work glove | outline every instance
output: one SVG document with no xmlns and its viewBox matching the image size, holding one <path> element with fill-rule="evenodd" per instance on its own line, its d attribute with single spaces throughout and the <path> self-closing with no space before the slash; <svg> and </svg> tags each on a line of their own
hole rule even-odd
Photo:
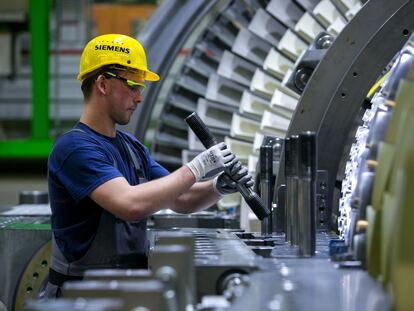
<svg viewBox="0 0 414 311">
<path fill-rule="evenodd" d="M 252 176 L 248 172 L 247 168 L 241 164 L 239 160 L 231 162 L 233 163 L 226 169 L 226 173 L 223 173 L 219 175 L 214 179 L 213 184 L 215 190 L 218 194 L 223 195 L 229 194 L 237 192 L 237 188 L 236 184 L 243 184 L 247 187 L 253 187 L 254 183 Z"/>
<path fill-rule="evenodd" d="M 193 160 L 186 164 L 186 165 L 191 171 L 195 175 L 196 182 L 207 179 L 216 175 L 224 171 L 224 169 L 232 164 L 236 157 L 227 147 L 224 143 L 220 143 L 213 146 L 212 147 L 196 156 Z"/>
</svg>

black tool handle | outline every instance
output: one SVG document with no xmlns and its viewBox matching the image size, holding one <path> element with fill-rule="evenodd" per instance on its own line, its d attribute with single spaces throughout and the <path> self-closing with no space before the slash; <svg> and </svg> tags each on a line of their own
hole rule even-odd
<svg viewBox="0 0 414 311">
<path fill-rule="evenodd" d="M 195 111 L 184 119 L 205 147 L 209 148 L 213 146 L 218 143 L 218 142 L 214 135 L 210 131 L 203 121 L 202 121 Z M 241 194 L 250 208 L 251 208 L 259 220 L 263 220 L 264 218 L 269 216 L 270 212 L 268 208 L 264 205 L 260 197 L 254 192 L 249 188 L 244 185 L 236 184 L 238 190 Z"/>
<path fill-rule="evenodd" d="M 194 112 L 184 119 L 185 120 L 189 126 L 204 146 L 204 147 L 208 149 L 213 146 L 217 144 L 218 142 L 216 138 L 201 119 L 196 112 Z"/>
</svg>

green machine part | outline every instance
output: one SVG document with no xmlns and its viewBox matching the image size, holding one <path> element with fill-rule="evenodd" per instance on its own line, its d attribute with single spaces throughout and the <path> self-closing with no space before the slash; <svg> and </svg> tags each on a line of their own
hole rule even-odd
<svg viewBox="0 0 414 311">
<path fill-rule="evenodd" d="M 49 136 L 49 88 L 48 84 L 49 80 L 49 24 L 50 0 L 29 0 L 29 20 L 30 42 L 31 75 L 32 85 L 32 112 L 31 137 L 23 140 L 12 140 L 0 141 L 0 158 L 46 158 L 51 150 L 52 144 L 52 140 Z"/>
</svg>

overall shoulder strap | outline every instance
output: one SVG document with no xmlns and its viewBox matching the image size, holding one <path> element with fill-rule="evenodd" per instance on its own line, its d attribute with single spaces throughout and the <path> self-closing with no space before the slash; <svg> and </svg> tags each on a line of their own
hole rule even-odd
<svg viewBox="0 0 414 311">
<path fill-rule="evenodd" d="M 127 139 L 124 140 L 124 141 L 127 147 L 127 150 L 132 159 L 134 168 L 139 180 L 140 185 L 141 184 L 147 181 L 143 174 L 142 169 L 141 171 L 140 166 L 136 155 L 133 151 Z"/>
</svg>

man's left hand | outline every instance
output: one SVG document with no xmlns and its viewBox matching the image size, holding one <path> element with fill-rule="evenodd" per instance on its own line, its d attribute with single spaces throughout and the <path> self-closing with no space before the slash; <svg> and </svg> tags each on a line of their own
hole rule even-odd
<svg viewBox="0 0 414 311">
<path fill-rule="evenodd" d="M 254 183 L 252 176 L 248 172 L 247 168 L 241 164 L 240 160 L 236 160 L 233 165 L 226 170 L 227 173 L 223 173 L 216 177 L 213 184 L 215 191 L 221 195 L 231 194 L 232 193 L 237 192 L 237 188 L 236 184 L 243 184 L 247 187 L 253 187 Z"/>
</svg>

